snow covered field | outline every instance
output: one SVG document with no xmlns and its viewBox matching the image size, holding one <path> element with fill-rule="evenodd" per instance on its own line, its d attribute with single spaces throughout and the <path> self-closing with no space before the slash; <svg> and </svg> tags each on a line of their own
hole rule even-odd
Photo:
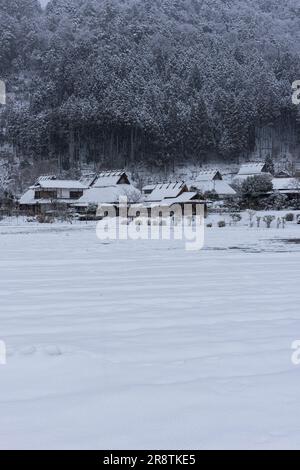
<svg viewBox="0 0 300 470">
<path fill-rule="evenodd" d="M 250 229 L 244 226 L 206 229 L 206 246 L 201 252 L 186 252 L 181 241 L 98 241 L 93 224 L 37 226 L 33 224 L 19 225 L 2 223 L 0 227 L 0 306 L 0 339 L 5 341 L 8 349 L 7 366 L 0 366 L 0 449 L 74 448 L 121 449 L 300 448 L 300 368 L 291 363 L 291 343 L 300 338 L 300 300 L 299 277 L 300 255 L 300 225 L 288 224 L 285 230 Z"/>
</svg>

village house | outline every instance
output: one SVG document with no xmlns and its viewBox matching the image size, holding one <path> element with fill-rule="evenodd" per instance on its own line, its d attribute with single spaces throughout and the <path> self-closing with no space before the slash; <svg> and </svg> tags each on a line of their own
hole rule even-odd
<svg viewBox="0 0 300 470">
<path fill-rule="evenodd" d="M 224 180 L 219 170 L 204 170 L 197 174 L 196 179 L 189 182 L 188 185 L 189 190 L 193 191 L 195 190 L 204 195 L 208 193 L 214 193 L 221 199 L 223 199 L 236 196 L 236 191 Z"/>
<path fill-rule="evenodd" d="M 241 182 L 248 178 L 249 177 L 267 175 L 271 176 L 270 175 L 267 170 L 267 166 L 266 163 L 262 162 L 254 162 L 250 163 L 247 163 L 242 165 L 238 173 L 234 179 L 235 183 L 236 182 L 240 181 Z"/>
<path fill-rule="evenodd" d="M 290 199 L 292 199 L 300 197 L 300 179 L 290 177 L 286 178 L 282 177 L 278 178 L 278 177 L 272 179 L 273 189 L 273 193 L 274 191 L 287 196 Z"/>
<path fill-rule="evenodd" d="M 290 173 L 284 170 L 280 170 L 276 172 L 275 171 L 274 177 L 277 178 L 290 178 L 293 176 Z"/>
<path fill-rule="evenodd" d="M 73 205 L 77 212 L 84 215 L 88 211 L 96 214 L 97 208 L 101 208 L 102 205 L 114 205 L 118 209 L 120 197 L 127 197 L 129 203 L 137 203 L 141 198 L 141 193 L 132 185 L 126 172 L 122 171 L 106 171 L 99 174 L 94 178 L 89 187 L 79 199 Z"/>
<path fill-rule="evenodd" d="M 55 206 L 59 207 L 59 205 L 64 206 L 71 207 L 74 202 L 82 197 L 84 193 L 87 189 L 86 185 L 79 181 L 73 180 L 60 180 L 53 176 L 44 176 L 39 178 L 37 182 L 26 191 L 24 195 L 20 198 L 19 203 L 20 210 L 29 215 L 34 215 L 47 212 L 53 210 L 54 205 Z"/>
<path fill-rule="evenodd" d="M 145 203 L 159 203 L 166 199 L 173 199 L 179 197 L 182 193 L 186 193 L 188 190 L 187 185 L 183 182 L 169 182 L 167 183 L 159 183 L 145 186 L 142 191 L 143 193 Z"/>
<path fill-rule="evenodd" d="M 148 210 L 150 217 L 151 209 L 156 208 L 156 212 L 161 210 L 162 213 L 168 213 L 172 214 L 172 207 L 176 205 L 181 207 L 183 214 L 183 209 L 188 206 L 190 207 L 191 214 L 196 215 L 197 213 L 197 206 L 203 206 L 206 213 L 206 201 L 200 198 L 198 191 L 189 191 L 185 182 L 170 182 L 168 183 L 161 183 L 149 185 L 143 187 L 143 204 Z"/>
</svg>

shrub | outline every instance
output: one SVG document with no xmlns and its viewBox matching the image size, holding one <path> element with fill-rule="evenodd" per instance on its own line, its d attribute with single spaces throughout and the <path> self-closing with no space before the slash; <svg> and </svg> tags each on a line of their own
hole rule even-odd
<svg viewBox="0 0 300 470">
<path fill-rule="evenodd" d="M 218 223 L 218 227 L 221 228 L 227 227 L 226 226 L 226 222 L 224 221 L 219 221 Z"/>
<path fill-rule="evenodd" d="M 300 208 L 300 197 L 296 197 L 288 201 L 287 206 L 286 208 L 290 210 L 299 210 Z"/>
<path fill-rule="evenodd" d="M 231 198 L 231 197 L 226 199 L 225 204 L 229 211 L 239 211 L 243 209 L 243 202 L 241 198 L 236 196 Z"/>
<path fill-rule="evenodd" d="M 232 218 L 232 223 L 235 225 L 240 222 L 241 222 L 242 218 L 243 217 L 239 214 L 230 214 L 231 220 Z"/>
<path fill-rule="evenodd" d="M 270 228 L 272 223 L 275 219 L 277 217 L 270 215 L 266 215 L 268 216 L 264 216 L 263 220 L 265 223 L 268 229 L 269 228 Z"/>
<path fill-rule="evenodd" d="M 286 213 L 285 220 L 288 222 L 293 222 L 295 217 L 294 218 L 294 214 L 292 213 L 288 213 L 287 215 Z"/>
<path fill-rule="evenodd" d="M 242 183 L 240 189 L 243 205 L 246 207 L 253 209 L 259 208 L 261 204 L 261 198 L 273 190 L 272 178 L 268 175 L 259 175 L 253 176 L 246 178 Z"/>
<path fill-rule="evenodd" d="M 36 219 L 39 223 L 44 224 L 44 223 L 46 224 L 50 224 L 54 222 L 54 218 L 51 216 L 43 214 L 39 214 L 41 215 L 38 215 Z"/>
<path fill-rule="evenodd" d="M 265 199 L 265 210 L 282 210 L 287 208 L 288 197 L 278 192 L 275 192 Z"/>
</svg>

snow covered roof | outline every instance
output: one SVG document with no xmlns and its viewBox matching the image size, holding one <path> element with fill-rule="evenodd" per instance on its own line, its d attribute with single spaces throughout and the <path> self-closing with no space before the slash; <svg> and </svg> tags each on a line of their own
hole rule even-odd
<svg viewBox="0 0 300 470">
<path fill-rule="evenodd" d="M 155 189 L 156 185 L 154 182 L 153 184 L 149 184 L 145 186 L 142 188 L 143 192 L 152 191 Z"/>
<path fill-rule="evenodd" d="M 87 174 L 83 175 L 80 179 L 80 182 L 86 186 L 89 187 L 94 183 L 97 177 L 97 174 L 95 173 L 89 173 L 91 174 Z"/>
<path fill-rule="evenodd" d="M 52 189 L 69 189 L 80 190 L 87 189 L 87 186 L 81 182 L 76 180 L 66 180 L 46 179 L 39 179 L 37 183 L 33 186 L 33 188 Z"/>
<path fill-rule="evenodd" d="M 216 179 L 221 180 L 222 178 L 222 176 L 218 169 L 211 169 L 209 170 L 201 170 L 198 174 L 196 178 L 196 181 L 212 181 Z"/>
<path fill-rule="evenodd" d="M 51 180 L 55 180 L 58 178 L 54 175 L 42 175 L 38 178 L 37 183 L 38 183 L 42 181 Z"/>
<path fill-rule="evenodd" d="M 194 188 L 198 189 L 202 194 L 206 193 L 207 192 L 215 192 L 220 196 L 235 196 L 236 192 L 229 184 L 222 180 L 214 180 L 212 181 L 193 181 L 189 183 L 189 189 Z"/>
<path fill-rule="evenodd" d="M 266 164 L 261 162 L 259 163 L 253 162 L 255 163 L 251 163 L 243 164 L 240 169 L 238 173 L 238 176 L 242 176 L 257 175 L 264 173 L 265 165 Z"/>
<path fill-rule="evenodd" d="M 187 203 L 193 200 L 197 197 L 197 192 L 185 192 L 174 198 L 170 198 L 164 199 L 160 205 L 164 206 L 168 206 L 176 204 L 185 203 Z M 200 202 L 204 203 L 204 201 L 200 201 L 200 198 L 199 201 Z"/>
<path fill-rule="evenodd" d="M 276 178 L 291 178 L 292 176 L 290 172 L 289 174 L 289 172 L 285 170 L 283 170 L 276 172 L 275 177 Z"/>
<path fill-rule="evenodd" d="M 151 194 L 148 195 L 145 199 L 146 202 L 158 202 L 164 200 L 162 199 L 171 198 L 176 198 L 186 187 L 185 183 L 183 182 L 169 182 L 171 183 L 156 184 Z"/>
<path fill-rule="evenodd" d="M 89 188 L 79 200 L 74 205 L 84 207 L 90 204 L 113 203 L 118 203 L 120 196 L 127 196 L 129 200 L 131 191 L 137 192 L 138 191 L 134 186 L 130 185 L 115 185 L 117 186 L 105 187 L 101 188 L 93 187 Z"/>
<path fill-rule="evenodd" d="M 93 187 L 98 188 L 103 188 L 118 185 L 124 178 L 125 184 L 129 184 L 129 180 L 126 173 L 123 171 L 106 171 L 98 174 L 97 178 L 93 184 Z"/>
<path fill-rule="evenodd" d="M 299 180 L 295 178 L 274 178 L 272 181 L 274 191 L 279 191 L 287 193 L 300 193 L 300 180 Z"/>
<path fill-rule="evenodd" d="M 35 195 L 35 191 L 32 189 L 28 189 L 20 199 L 19 202 L 22 205 L 32 205 L 36 204 Z"/>
</svg>

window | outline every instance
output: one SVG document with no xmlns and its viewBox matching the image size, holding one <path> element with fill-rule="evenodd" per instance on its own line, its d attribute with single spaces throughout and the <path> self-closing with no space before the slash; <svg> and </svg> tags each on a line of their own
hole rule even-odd
<svg viewBox="0 0 300 470">
<path fill-rule="evenodd" d="M 35 199 L 57 199 L 57 193 L 56 191 L 38 190 L 40 191 L 35 191 Z"/>
<path fill-rule="evenodd" d="M 83 193 L 83 191 L 70 191 L 70 199 L 80 199 L 78 198 L 82 197 Z"/>
</svg>

